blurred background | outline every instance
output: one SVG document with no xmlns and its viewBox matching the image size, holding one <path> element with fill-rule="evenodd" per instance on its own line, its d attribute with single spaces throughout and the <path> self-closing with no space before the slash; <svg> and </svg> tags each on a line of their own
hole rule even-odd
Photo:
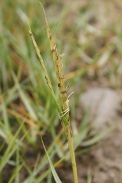
<svg viewBox="0 0 122 183">
<path fill-rule="evenodd" d="M 62 61 L 66 82 L 68 89 L 68 94 L 75 91 L 70 100 L 71 118 L 76 151 L 78 163 L 79 182 L 86 183 L 90 176 L 94 183 L 120 183 L 122 179 L 122 150 L 121 146 L 122 130 L 121 124 L 122 110 L 122 18 L 122 2 L 119 0 L 104 0 L 100 1 L 94 0 L 64 0 L 60 1 L 54 0 L 49 0 L 45 1 L 41 1 L 45 9 L 53 37 L 57 45 L 60 54 L 65 53 Z M 4 1 L 0 0 L 0 159 L 1 163 L 0 168 L 0 183 L 17 182 L 36 182 L 50 183 L 54 181 L 50 172 L 48 163 L 41 142 L 40 137 L 42 137 L 47 148 L 52 161 L 56 162 L 58 159 L 63 158 L 66 152 L 65 139 L 58 136 L 61 127 L 59 121 L 56 108 L 49 94 L 42 70 L 35 53 L 28 31 L 28 22 L 29 20 L 34 35 L 45 63 L 57 97 L 58 99 L 58 91 L 52 58 L 46 31 L 43 11 L 38 1 L 34 0 L 6 0 Z M 68 164 L 59 163 L 56 169 L 60 177 L 63 182 L 72 182 L 72 175 L 69 156 L 65 160 Z M 102 142 L 97 142 L 106 134 L 110 131 L 113 124 L 118 128 L 108 135 Z M 58 143 L 54 140 L 58 137 Z M 89 168 L 91 173 L 89 174 Z"/>
</svg>

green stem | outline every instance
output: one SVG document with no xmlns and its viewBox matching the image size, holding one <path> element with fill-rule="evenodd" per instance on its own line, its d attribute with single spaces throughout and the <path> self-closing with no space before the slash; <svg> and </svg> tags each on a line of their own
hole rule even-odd
<svg viewBox="0 0 122 183">
<path fill-rule="evenodd" d="M 60 94 L 60 97 L 62 105 L 63 114 L 67 120 L 68 121 L 68 125 L 62 122 L 62 127 L 64 128 L 68 141 L 69 148 L 71 160 L 73 172 L 74 179 L 74 183 L 78 183 L 78 179 L 77 168 L 76 162 L 74 149 L 73 138 L 71 132 L 70 116 L 69 113 L 69 103 L 68 105 L 69 100 L 67 95 L 67 91 L 65 85 L 65 79 L 62 73 L 62 69 L 61 58 L 62 56 L 58 54 L 57 48 L 53 41 L 50 29 L 46 15 L 45 11 L 41 3 L 40 3 L 42 7 L 44 13 L 46 25 L 48 38 L 49 38 L 50 46 L 51 52 L 52 50 L 52 55 L 55 67 L 57 78 L 57 82 Z M 62 120 L 63 122 L 63 119 Z"/>
</svg>

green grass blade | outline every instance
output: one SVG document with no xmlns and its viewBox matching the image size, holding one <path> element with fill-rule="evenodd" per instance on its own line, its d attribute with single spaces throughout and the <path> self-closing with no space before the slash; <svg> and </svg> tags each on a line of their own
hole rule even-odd
<svg viewBox="0 0 122 183">
<path fill-rule="evenodd" d="M 92 145 L 98 142 L 102 139 L 117 127 L 114 125 L 113 126 L 109 128 L 103 132 L 97 135 L 95 135 L 95 137 L 89 140 L 82 142 L 81 145 L 83 147 Z"/>
<path fill-rule="evenodd" d="M 11 135 L 9 138 L 10 142 L 5 152 L 0 161 L 1 162 L 0 165 L 0 173 L 2 170 L 8 162 L 9 160 L 15 152 L 20 144 L 19 142 L 23 141 L 22 140 L 21 138 L 18 142 L 17 139 L 17 137 L 23 125 L 23 122 L 22 124 L 17 131 L 15 135 L 11 137 Z"/>
<path fill-rule="evenodd" d="M 52 163 L 47 151 L 44 144 L 43 140 L 42 139 L 42 143 L 46 154 L 49 162 L 52 173 L 54 178 L 56 182 L 57 183 L 62 183 L 58 175 L 57 174 L 55 169 Z"/>
</svg>

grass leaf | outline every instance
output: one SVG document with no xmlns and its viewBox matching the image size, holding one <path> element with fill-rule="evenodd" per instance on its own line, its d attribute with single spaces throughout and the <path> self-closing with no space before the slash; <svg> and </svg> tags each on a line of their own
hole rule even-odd
<svg viewBox="0 0 122 183">
<path fill-rule="evenodd" d="M 54 179 L 56 182 L 57 183 L 62 183 L 58 175 L 57 174 L 55 169 L 52 163 L 47 151 L 43 141 L 42 139 L 42 143 L 46 154 L 49 162 L 50 166 Z"/>
</svg>

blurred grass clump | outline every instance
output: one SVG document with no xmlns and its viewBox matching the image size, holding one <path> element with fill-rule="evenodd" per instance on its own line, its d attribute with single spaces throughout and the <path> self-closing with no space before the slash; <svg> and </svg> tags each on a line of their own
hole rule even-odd
<svg viewBox="0 0 122 183">
<path fill-rule="evenodd" d="M 66 139 L 59 133 L 60 125 L 57 113 L 56 108 L 50 95 L 42 72 L 32 44 L 30 38 L 28 31 L 27 18 L 29 18 L 34 35 L 44 60 L 57 97 L 58 99 L 57 83 L 50 51 L 49 44 L 47 37 L 43 14 L 38 2 L 33 0 L 25 1 L 11 1 L 7 0 L 0 2 L 0 19 L 0 92 L 0 182 L 26 182 L 53 182 L 50 170 L 48 166 L 48 161 L 43 149 L 40 138 L 42 136 L 47 149 L 48 154 L 52 161 L 56 162 L 57 157 L 68 161 L 69 157 L 67 149 Z M 76 120 L 78 114 L 75 114 L 75 109 L 78 105 L 80 95 L 90 81 L 97 81 L 98 83 L 102 80 L 105 86 L 117 88 L 121 87 L 122 64 L 121 59 L 122 50 L 121 15 L 118 13 L 115 19 L 108 13 L 107 8 L 114 8 L 104 1 L 103 9 L 105 7 L 106 13 L 102 12 L 102 5 L 100 10 L 94 11 L 97 5 L 95 1 L 83 4 L 76 13 L 74 9 L 68 8 L 68 4 L 65 5 L 54 0 L 52 1 L 43 1 L 43 5 L 47 11 L 47 15 L 49 18 L 50 26 L 55 38 L 61 53 L 66 52 L 64 64 L 64 72 L 67 72 L 66 79 L 67 87 L 69 84 L 73 92 L 75 88 L 75 93 L 70 102 L 71 110 L 71 119 Z M 73 126 L 74 142 L 76 148 L 82 146 L 87 148 L 99 140 L 103 135 L 99 136 L 95 133 L 91 133 L 92 125 L 87 125 L 87 113 L 85 116 Z M 58 168 L 62 167 L 63 163 L 59 162 L 53 164 Z M 86 151 L 80 147 L 76 154 L 81 154 Z M 104 18 L 107 14 L 107 20 Z M 77 100 L 74 99 L 76 95 Z"/>
</svg>

